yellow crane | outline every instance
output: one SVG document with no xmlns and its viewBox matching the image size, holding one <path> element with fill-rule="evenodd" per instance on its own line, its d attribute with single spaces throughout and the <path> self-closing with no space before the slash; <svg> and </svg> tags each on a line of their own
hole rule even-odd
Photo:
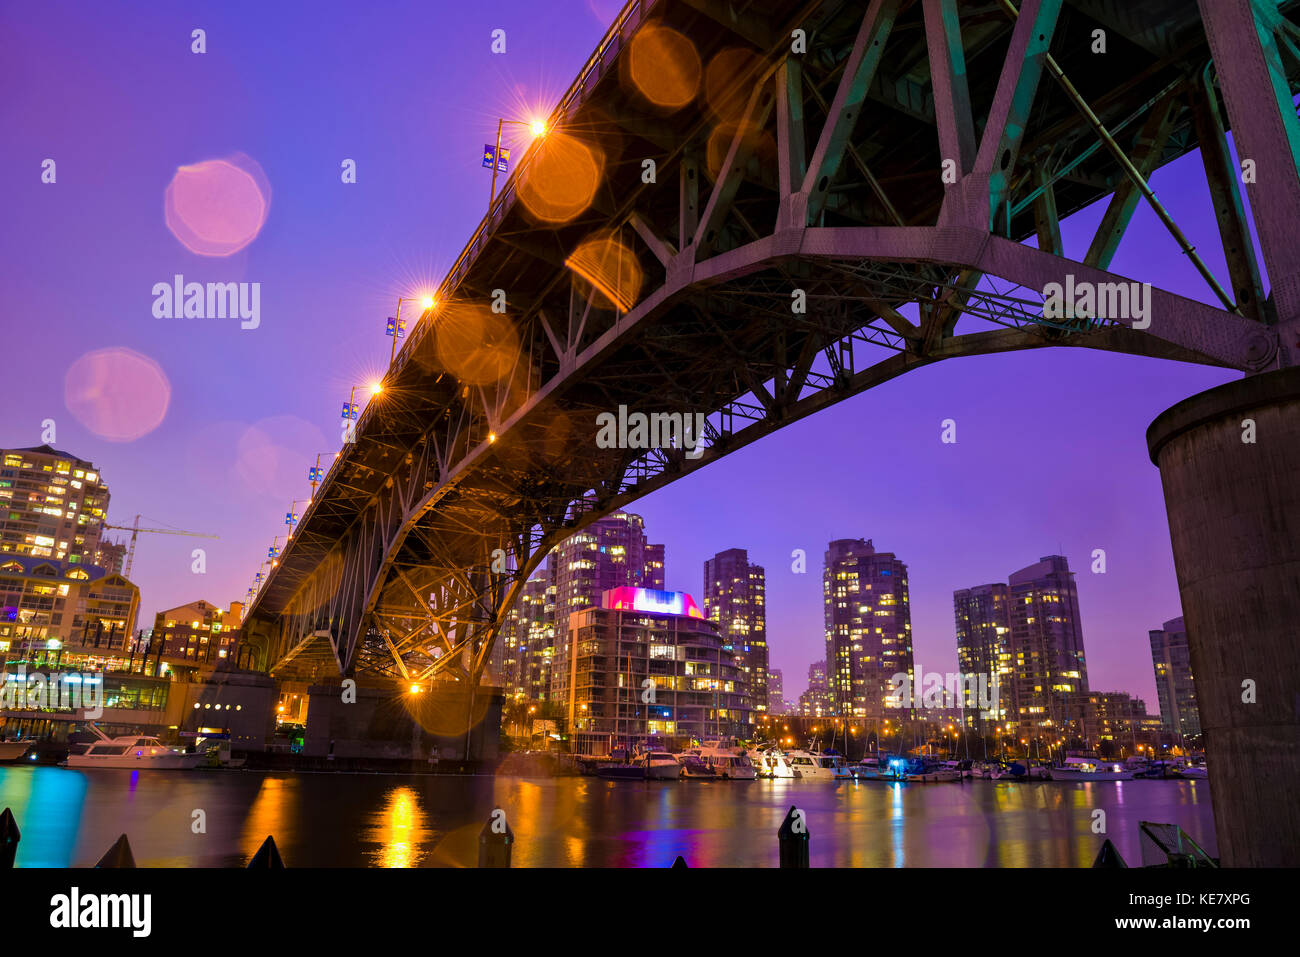
<svg viewBox="0 0 1300 957">
<path fill-rule="evenodd" d="M 120 526 L 104 523 L 103 529 L 128 530 L 132 532 L 129 546 L 122 573 L 125 578 L 130 578 L 138 534 L 142 532 L 147 533 L 156 533 L 208 538 L 219 540 L 219 536 L 182 530 L 149 528 L 138 527 L 141 515 L 137 514 L 133 526 Z"/>
</svg>

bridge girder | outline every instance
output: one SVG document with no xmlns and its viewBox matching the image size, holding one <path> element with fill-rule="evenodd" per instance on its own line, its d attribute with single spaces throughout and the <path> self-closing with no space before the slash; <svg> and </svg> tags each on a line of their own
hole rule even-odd
<svg viewBox="0 0 1300 957">
<path fill-rule="evenodd" d="M 516 351 L 512 367 L 485 384 L 463 382 L 437 357 L 439 310 L 422 316 L 385 381 L 384 401 L 371 403 L 248 614 L 247 633 L 265 648 L 265 664 L 284 673 L 373 673 L 410 681 L 442 677 L 478 682 L 513 600 L 551 546 L 601 517 L 807 415 L 923 365 L 951 358 L 1053 346 L 1102 349 L 1257 372 L 1299 360 L 1300 272 L 1284 236 L 1300 216 L 1299 133 L 1279 49 L 1294 49 L 1288 4 L 1276 13 L 1245 0 L 1201 0 L 1205 28 L 1161 0 L 1148 0 L 1161 19 L 1130 40 L 1112 39 L 1122 64 L 1109 79 L 1082 70 L 1093 32 L 1129 15 L 1100 0 L 967 4 L 944 0 L 785 4 L 761 21 L 732 5 L 663 0 L 630 4 L 551 122 L 611 156 L 599 201 L 567 223 L 534 222 L 514 191 L 531 157 L 506 187 L 439 291 L 440 311 L 506 290 Z M 1156 202 L 1145 181 L 1160 165 L 1200 145 L 1230 275 L 1225 308 L 1152 286 L 1145 325 L 1114 315 L 1044 317 L 1044 290 L 1053 282 L 1116 291 L 1141 281 L 1106 269 L 1138 201 Z M 754 52 L 750 69 L 732 79 L 745 105 L 729 139 L 708 109 L 687 108 L 654 125 L 620 67 L 627 44 L 650 18 L 695 39 L 703 58 L 737 44 Z M 706 416 L 704 450 L 694 459 L 674 447 L 645 451 L 598 448 L 596 416 L 620 408 Z M 580 240 L 596 232 L 616 236 L 646 277 L 626 312 L 563 263 Z M 1251 204 L 1274 293 L 1264 301 L 1239 184 L 1224 141 L 1225 113 L 1237 135 L 1238 156 L 1255 157 L 1272 194 Z M 1059 217 L 1108 196 L 1111 203 L 1083 262 L 1060 256 Z M 907 110 L 879 91 L 901 76 Z M 810 54 L 790 54 L 790 32 L 806 30 Z M 656 160 L 655 182 L 642 179 L 643 157 Z M 1017 240 L 1037 234 L 1046 250 Z"/>
</svg>

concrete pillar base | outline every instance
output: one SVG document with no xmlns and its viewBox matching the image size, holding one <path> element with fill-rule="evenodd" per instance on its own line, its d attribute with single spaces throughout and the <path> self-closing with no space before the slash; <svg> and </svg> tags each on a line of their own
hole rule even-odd
<svg viewBox="0 0 1300 957">
<path fill-rule="evenodd" d="M 1225 866 L 1300 866 L 1300 612 L 1300 368 L 1294 367 L 1245 378 L 1191 397 L 1160 414 L 1146 432 L 1151 459 L 1160 469 L 1205 747 L 1220 859 Z"/>
</svg>

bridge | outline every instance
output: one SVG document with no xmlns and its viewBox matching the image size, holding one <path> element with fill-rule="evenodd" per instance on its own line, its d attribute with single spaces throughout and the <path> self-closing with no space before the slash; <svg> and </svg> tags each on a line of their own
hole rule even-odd
<svg viewBox="0 0 1300 957">
<path fill-rule="evenodd" d="M 246 615 L 243 640 L 261 668 L 285 677 L 356 675 L 478 683 L 508 608 L 551 546 L 595 520 L 788 424 L 925 364 L 967 356 L 1051 347 L 1100 349 L 1231 368 L 1258 382 L 1292 381 L 1300 358 L 1300 247 L 1290 236 L 1300 218 L 1300 130 L 1293 99 L 1300 71 L 1293 3 L 1262 0 L 767 0 L 634 0 L 623 9 L 493 203 L 394 361 Z M 1113 274 L 1109 264 L 1139 203 L 1148 203 L 1203 279 L 1205 303 L 1154 285 L 1140 309 L 1142 277 Z M 1228 275 L 1215 277 L 1147 184 L 1155 169 L 1196 148 L 1212 198 Z M 705 416 L 700 447 L 604 448 L 597 418 L 620 410 Z M 1100 199 L 1106 211 L 1082 261 L 1064 256 L 1059 220 Z M 1261 640 L 1295 692 L 1296 651 L 1277 652 L 1282 621 L 1295 620 L 1294 597 Z M 1184 571 L 1191 559 L 1169 505 L 1189 635 L 1197 624 Z M 1216 804 L 1226 792 L 1227 755 L 1210 753 Z M 1256 398 L 1272 408 L 1291 399 L 1259 385 Z M 1267 466 L 1297 472 L 1295 450 Z M 1300 774 L 1293 740 L 1287 780 Z M 1173 466 L 1161 463 L 1168 500 Z M 1241 481 L 1268 486 L 1264 471 Z"/>
</svg>

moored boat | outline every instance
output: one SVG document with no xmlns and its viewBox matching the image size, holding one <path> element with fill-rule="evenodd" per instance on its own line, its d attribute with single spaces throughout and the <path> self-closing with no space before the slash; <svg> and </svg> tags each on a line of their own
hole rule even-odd
<svg viewBox="0 0 1300 957">
<path fill-rule="evenodd" d="M 9 763 L 17 761 L 24 757 L 36 742 L 33 738 L 19 741 L 0 741 L 0 763 Z"/>
<path fill-rule="evenodd" d="M 832 781 L 852 780 L 853 776 L 844 760 L 843 756 L 833 752 L 820 752 L 801 749 L 797 749 L 786 752 L 786 756 L 793 768 L 805 779 Z"/>
<path fill-rule="evenodd" d="M 99 739 L 80 752 L 70 753 L 63 763 L 68 768 L 117 768 L 175 770 L 193 769 L 207 757 L 202 752 L 187 752 L 164 745 L 157 737 L 132 735 L 110 738 L 92 724 L 92 729 Z"/>
<path fill-rule="evenodd" d="M 1133 780 L 1137 772 L 1132 769 L 1127 769 L 1117 762 L 1107 762 L 1097 757 L 1071 757 L 1066 758 L 1063 764 L 1050 769 L 1051 779 L 1059 781 L 1086 781 Z"/>
</svg>

